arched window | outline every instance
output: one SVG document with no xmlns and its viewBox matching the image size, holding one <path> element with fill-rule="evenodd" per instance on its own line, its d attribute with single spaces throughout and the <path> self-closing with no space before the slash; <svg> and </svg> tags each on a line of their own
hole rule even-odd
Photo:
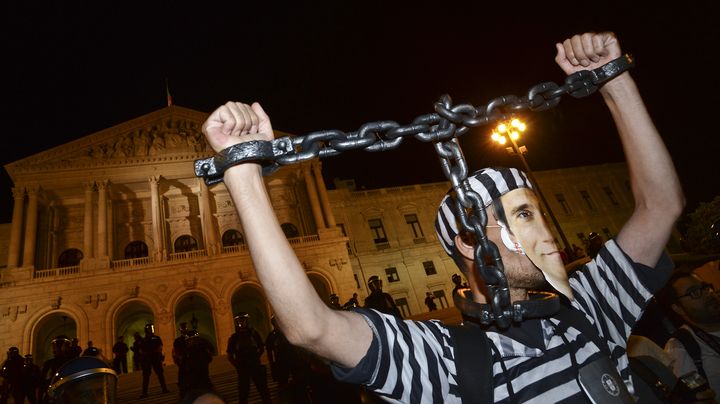
<svg viewBox="0 0 720 404">
<path fill-rule="evenodd" d="M 64 267 L 77 266 L 83 258 L 83 253 L 78 249 L 69 249 L 62 252 L 58 260 L 58 267 L 62 268 Z"/>
<path fill-rule="evenodd" d="M 148 257 L 148 247 L 146 243 L 142 241 L 133 241 L 126 246 L 124 255 L 125 259 L 139 258 L 144 257 Z"/>
<path fill-rule="evenodd" d="M 300 235 L 298 230 L 296 226 L 290 223 L 282 223 L 281 227 L 286 237 L 286 238 L 290 238 L 299 237 Z"/>
<path fill-rule="evenodd" d="M 225 247 L 237 245 L 244 244 L 244 238 L 242 234 L 238 231 L 234 229 L 230 229 L 223 233 L 222 239 L 222 243 L 223 247 Z"/>
<path fill-rule="evenodd" d="M 174 250 L 176 253 L 181 252 L 186 252 L 196 250 L 198 249 L 197 240 L 191 236 L 187 235 L 184 235 L 177 238 L 174 244 Z"/>
</svg>

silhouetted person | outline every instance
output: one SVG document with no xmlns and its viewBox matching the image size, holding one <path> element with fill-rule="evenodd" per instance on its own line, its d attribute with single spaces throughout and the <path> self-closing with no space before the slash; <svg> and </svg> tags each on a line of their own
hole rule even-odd
<svg viewBox="0 0 720 404">
<path fill-rule="evenodd" d="M 282 390 L 287 387 L 291 372 L 291 363 L 293 356 L 294 347 L 289 343 L 282 331 L 278 327 L 274 315 L 271 319 L 273 329 L 268 335 L 266 339 L 267 354 L 270 365 L 272 378 L 276 381 Z"/>
<path fill-rule="evenodd" d="M 118 374 L 123 373 L 128 373 L 127 358 L 127 354 L 129 349 L 126 343 L 124 343 L 123 336 L 119 336 L 117 342 L 113 346 L 112 351 L 114 356 L 113 361 L 113 365 L 114 369 Z"/>
<path fill-rule="evenodd" d="M 587 257 L 594 258 L 603 246 L 604 242 L 603 238 L 597 233 L 591 232 L 588 237 L 588 246 L 586 250 L 587 252 Z"/>
<path fill-rule="evenodd" d="M 437 310 L 437 307 L 434 301 L 435 297 L 430 292 L 426 292 L 426 294 L 425 303 L 428 308 L 429 311 L 433 311 Z"/>
<path fill-rule="evenodd" d="M 342 310 L 342 307 L 339 302 L 339 298 L 337 294 L 331 294 L 329 298 L 329 304 L 331 308 L 338 310 Z"/>
<path fill-rule="evenodd" d="M 130 349 L 133 353 L 132 359 L 133 363 L 133 371 L 138 371 L 141 369 L 140 364 L 140 348 L 142 341 L 141 335 L 136 331 L 133 336 L 134 340 L 132 345 Z"/>
<path fill-rule="evenodd" d="M 400 318 L 403 318 L 391 295 L 382 291 L 382 282 L 378 276 L 371 276 L 368 281 L 368 286 L 371 291 L 370 295 L 365 300 L 365 307 L 377 310 L 383 313 L 394 315 Z"/>
<path fill-rule="evenodd" d="M 16 403 L 22 403 L 25 398 L 32 404 L 36 403 L 38 399 L 38 391 L 41 381 L 41 370 L 33 361 L 32 355 L 26 354 L 24 359 L 24 363 L 22 369 L 20 381 L 20 387 L 24 396 L 24 398 L 20 400 L 16 399 Z"/>
<path fill-rule="evenodd" d="M 261 365 L 260 358 L 264 350 L 264 345 L 259 333 L 248 325 L 249 317 L 247 313 L 242 312 L 234 317 L 235 325 L 235 333 L 229 338 L 227 348 L 228 359 L 236 369 L 238 376 L 238 390 L 240 403 L 247 403 L 249 391 L 249 384 L 251 377 L 260 395 L 264 404 L 271 402 L 267 381 L 267 376 L 265 366 Z"/>
<path fill-rule="evenodd" d="M 183 397 L 191 391 L 204 390 L 212 390 L 213 386 L 210 380 L 209 373 L 209 364 L 211 363 L 214 352 L 214 348 L 208 340 L 200 336 L 196 330 L 187 330 L 183 356 L 180 362 L 179 373 L 183 374 L 183 383 L 181 397 Z"/>
<path fill-rule="evenodd" d="M 68 351 L 69 359 L 72 359 L 78 357 L 82 354 L 83 350 L 82 349 L 79 345 L 79 341 L 78 338 L 73 338 L 70 342 L 70 347 Z"/>
<path fill-rule="evenodd" d="M 453 297 L 459 290 L 463 289 L 465 289 L 468 287 L 467 284 L 462 282 L 462 277 L 458 274 L 453 274 L 451 278 L 454 285 L 453 292 L 452 291 Z"/>
<path fill-rule="evenodd" d="M 140 344 L 140 360 L 142 371 L 142 391 L 141 398 L 147 397 L 150 375 L 153 370 L 156 374 L 163 393 L 168 393 L 164 376 L 164 370 L 162 365 L 164 358 L 162 351 L 163 345 L 161 338 L 154 334 L 154 326 L 151 322 L 145 325 L 145 335 Z"/>
<path fill-rule="evenodd" d="M 47 394 L 47 389 L 53 377 L 60 367 L 68 361 L 72 359 L 75 351 L 72 350 L 72 345 L 70 339 L 63 335 L 61 335 L 52 340 L 51 346 L 53 354 L 53 357 L 45 361 L 42 368 L 41 375 L 40 398 L 41 402 Z"/>
<path fill-rule="evenodd" d="M 88 347 L 82 352 L 82 356 L 87 356 L 100 357 L 101 355 L 100 350 L 96 347 L 94 346 L 92 341 L 88 341 Z"/>
<path fill-rule="evenodd" d="M 2 395 L 0 399 L 0 403 L 5 404 L 11 395 L 16 403 L 22 403 L 24 394 L 20 382 L 22 373 L 23 359 L 21 356 L 17 347 L 10 347 L 7 353 L 7 359 L 5 360 L 0 368 L 0 374 L 3 378 Z"/>
<path fill-rule="evenodd" d="M 353 293 L 352 297 L 345 303 L 344 308 L 345 309 L 350 309 L 354 308 L 359 307 L 358 295 L 357 293 Z"/>
<path fill-rule="evenodd" d="M 178 367 L 178 385 L 180 398 L 184 396 L 186 391 L 185 386 L 186 388 L 185 378 L 186 372 L 181 371 L 186 355 L 187 341 L 188 333 L 187 322 L 183 322 L 179 324 L 179 331 L 180 335 L 173 341 L 172 357 L 174 362 Z"/>
</svg>

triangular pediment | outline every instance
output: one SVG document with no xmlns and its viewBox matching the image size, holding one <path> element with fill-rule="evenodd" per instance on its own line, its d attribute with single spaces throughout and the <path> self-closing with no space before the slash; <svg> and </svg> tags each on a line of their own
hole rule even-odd
<svg viewBox="0 0 720 404">
<path fill-rule="evenodd" d="M 14 174 L 48 170 L 56 170 L 134 164 L 147 161 L 155 161 L 168 159 L 179 160 L 191 160 L 211 155 L 212 151 L 207 144 L 201 130 L 201 126 L 208 114 L 177 106 L 171 106 L 164 108 L 36 154 L 9 164 L 5 166 L 12 178 Z"/>
</svg>

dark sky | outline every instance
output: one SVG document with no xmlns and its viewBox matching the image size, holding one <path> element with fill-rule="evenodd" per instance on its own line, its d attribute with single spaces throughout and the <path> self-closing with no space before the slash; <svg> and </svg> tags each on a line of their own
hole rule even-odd
<svg viewBox="0 0 720 404">
<path fill-rule="evenodd" d="M 293 3 L 236 1 L 189 6 L 181 2 L 153 1 L 133 6 L 126 2 L 53 2 L 49 5 L 17 1 L 3 2 L 3 131 L 0 161 L 2 165 L 164 107 L 166 77 L 176 105 L 208 112 L 227 100 L 260 101 L 273 119 L 275 129 L 300 135 L 323 129 L 355 130 L 366 121 L 393 120 L 405 125 L 418 115 L 432 112 L 432 104 L 446 92 L 456 101 L 481 105 L 500 95 L 525 93 L 529 87 L 543 81 L 561 82 L 565 77 L 554 62 L 554 43 L 581 31 L 615 30 L 624 49 L 635 54 L 639 65 L 633 73 L 675 161 L 687 195 L 689 210 L 720 193 L 716 158 L 719 144 L 714 116 L 719 112 L 718 51 L 720 6 L 711 1 L 688 1 L 666 6 L 653 2 L 650 7 L 628 2 L 553 2 L 489 4 L 478 0 L 463 2 L 338 1 L 310 6 Z M 578 100 L 565 97 L 555 110 L 524 116 L 531 126 L 525 138 L 530 166 L 535 170 L 622 161 L 622 151 L 613 126 L 599 96 Z M 444 180 L 432 146 L 409 138 L 397 151 L 375 154 L 358 151 L 323 160 L 328 184 L 334 177 L 355 178 L 358 184 L 368 188 Z M 519 163 L 488 142 L 489 129 L 481 126 L 462 136 L 463 148 L 471 169 L 493 164 L 515 165 Z M 12 201 L 10 181 L 3 169 L 0 178 L 0 222 L 10 222 Z"/>
</svg>

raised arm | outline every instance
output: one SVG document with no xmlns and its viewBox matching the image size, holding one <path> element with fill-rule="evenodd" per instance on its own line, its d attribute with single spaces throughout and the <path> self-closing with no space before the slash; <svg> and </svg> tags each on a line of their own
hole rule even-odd
<svg viewBox="0 0 720 404">
<path fill-rule="evenodd" d="M 610 111 L 618 130 L 629 168 L 631 186 L 635 201 L 635 210 L 616 237 L 621 248 L 636 262 L 651 266 L 655 266 L 668 240 L 675 222 L 681 213 L 685 202 L 679 180 L 670 156 L 646 109 L 635 83 L 627 71 L 602 86 L 600 91 Z M 574 36 L 557 45 L 556 63 L 568 74 L 585 69 L 593 69 L 621 56 L 620 46 L 613 33 L 587 33 Z"/>
<path fill-rule="evenodd" d="M 250 252 L 258 277 L 273 308 L 280 327 L 290 342 L 346 367 L 355 366 L 366 352 L 372 339 L 372 332 L 362 316 L 351 312 L 330 310 L 319 298 L 280 227 L 270 202 L 258 164 L 247 163 L 235 166 L 225 171 L 224 182 L 232 197 L 244 229 Z M 229 102 L 215 110 L 203 125 L 203 130 L 210 145 L 216 152 L 236 144 L 252 140 L 272 140 L 273 134 L 270 120 L 258 103 L 251 105 Z"/>
</svg>

